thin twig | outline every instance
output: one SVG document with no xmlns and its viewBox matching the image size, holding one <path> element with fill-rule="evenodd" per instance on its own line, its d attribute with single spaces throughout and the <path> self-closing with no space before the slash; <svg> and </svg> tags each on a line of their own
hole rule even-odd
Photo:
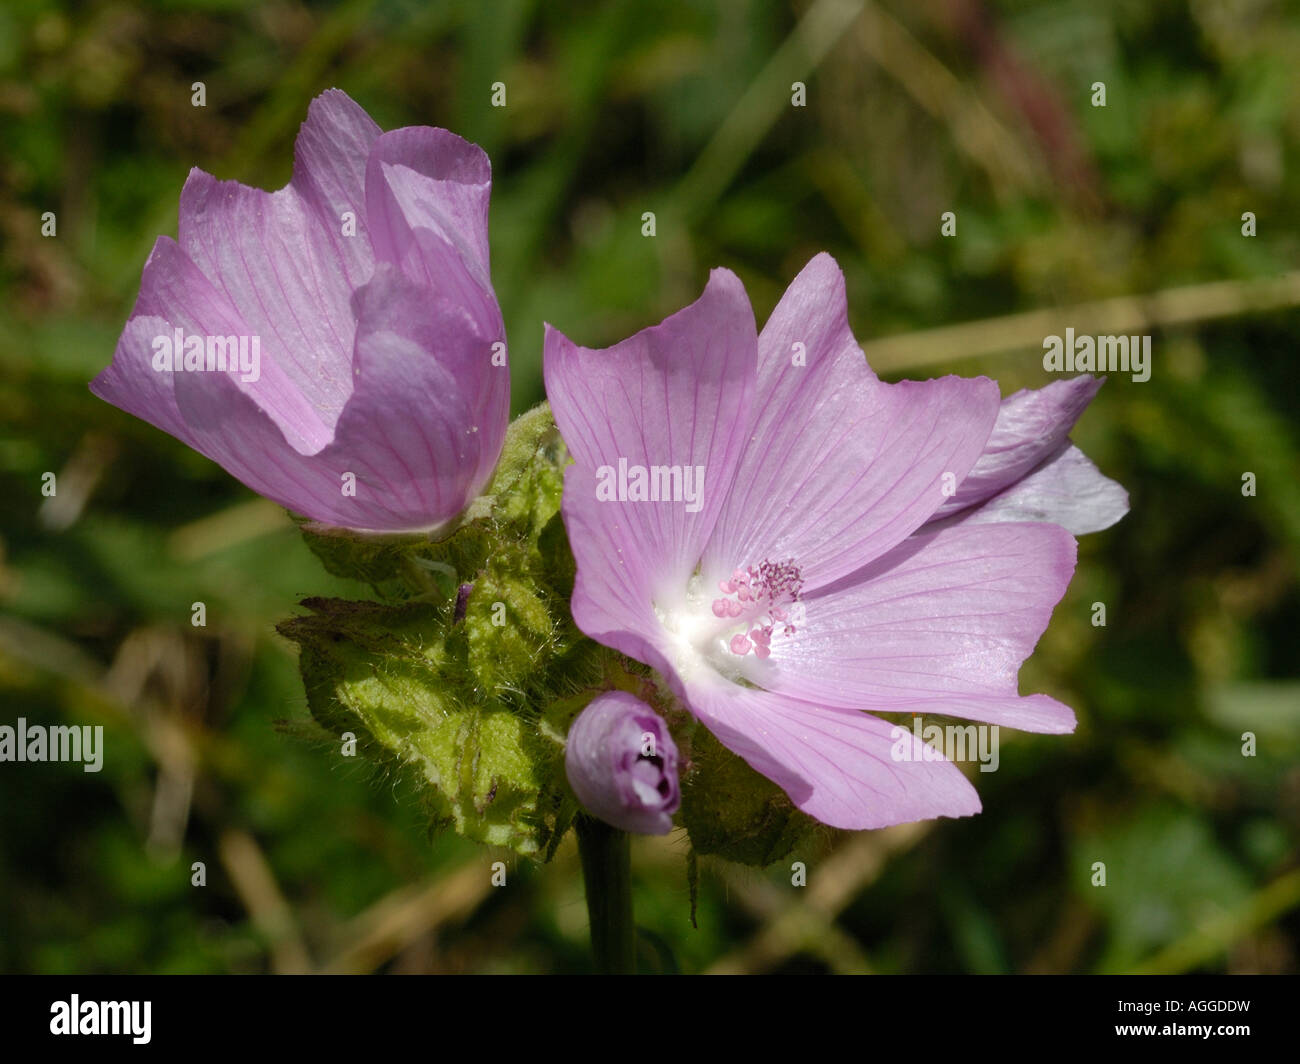
<svg viewBox="0 0 1300 1064">
<path fill-rule="evenodd" d="M 476 910 L 491 890 L 490 878 L 479 861 L 472 861 L 430 884 L 403 887 L 385 896 L 354 919 L 344 934 L 345 944 L 321 970 L 327 974 L 364 974 L 373 972 L 416 940 L 446 923 L 463 919 Z"/>
<path fill-rule="evenodd" d="M 248 832 L 231 828 L 223 831 L 219 837 L 218 848 L 222 864 L 256 928 L 265 937 L 270 951 L 273 969 L 278 974 L 305 974 L 311 970 L 311 962 L 291 909 L 260 846 Z"/>
<path fill-rule="evenodd" d="M 709 969 L 709 974 L 736 974 L 769 970 L 806 946 L 810 937 L 835 919 L 865 885 L 874 880 L 890 856 L 911 847 L 930 830 L 931 824 L 922 822 L 902 825 L 874 832 L 865 832 L 850 839 L 818 866 L 809 870 L 808 886 L 800 889 L 783 912 L 760 929 L 748 944 L 722 958 Z"/>
<path fill-rule="evenodd" d="M 941 363 L 1033 348 L 1041 350 L 1045 336 L 1064 334 L 1065 327 L 1073 327 L 1077 332 L 1110 335 L 1148 334 L 1155 329 L 1300 306 L 1300 270 L 1274 277 L 1249 280 L 1219 281 L 1162 290 L 1145 295 L 1123 296 L 1058 308 L 1042 309 L 873 340 L 861 345 L 870 365 L 879 372 L 893 372 Z"/>
</svg>

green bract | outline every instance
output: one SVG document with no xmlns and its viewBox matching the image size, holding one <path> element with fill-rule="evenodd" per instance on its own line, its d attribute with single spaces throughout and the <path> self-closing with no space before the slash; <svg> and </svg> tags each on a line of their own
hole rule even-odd
<svg viewBox="0 0 1300 1064">
<path fill-rule="evenodd" d="M 689 832 L 693 849 L 700 855 L 714 855 L 749 865 L 766 866 L 789 855 L 816 830 L 828 831 L 794 806 L 784 792 L 727 749 L 702 726 L 693 727 L 690 742 L 690 771 L 683 780 L 680 819 Z"/>
</svg>

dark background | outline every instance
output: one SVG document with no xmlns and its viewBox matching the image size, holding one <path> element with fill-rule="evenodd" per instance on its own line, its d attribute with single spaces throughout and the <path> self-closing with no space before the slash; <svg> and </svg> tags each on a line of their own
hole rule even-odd
<svg viewBox="0 0 1300 1064">
<path fill-rule="evenodd" d="M 175 232 L 177 196 L 190 166 L 272 189 L 289 178 L 294 132 L 319 90 L 343 87 L 385 127 L 441 124 L 483 145 L 494 161 L 493 270 L 511 341 L 516 411 L 539 400 L 543 319 L 589 346 L 611 343 L 695 299 L 712 265 L 739 272 L 763 321 L 786 284 L 816 251 L 830 250 L 846 271 L 853 325 L 874 366 L 889 377 L 989 373 L 1009 392 L 1046 383 L 1040 344 L 1048 332 L 1152 333 L 1155 355 L 1148 383 L 1113 375 L 1075 433 L 1076 442 L 1131 493 L 1133 510 L 1115 529 L 1084 539 L 1076 578 L 1021 680 L 1076 707 L 1081 725 L 1072 737 L 1004 735 L 1000 771 L 978 775 L 982 816 L 836 838 L 807 856 L 809 886 L 793 889 L 786 864 L 765 873 L 705 862 L 697 930 L 690 925 L 682 838 L 636 842 L 637 919 L 664 939 L 682 970 L 1295 972 L 1300 921 L 1300 682 L 1296 676 L 1300 526 L 1297 387 L 1300 11 L 1295 3 L 1053 0 L 500 2 L 5 2 L 0 27 L 0 722 L 103 724 L 109 752 L 99 775 L 68 764 L 0 764 L 0 970 L 24 972 L 573 971 L 587 968 L 586 914 L 572 840 L 547 867 L 426 833 L 417 794 L 304 738 L 305 701 L 290 648 L 272 629 L 305 595 L 365 593 L 322 572 L 283 513 L 174 440 L 91 397 L 85 385 L 109 360 L 155 235 Z M 491 861 L 507 861 L 507 887 L 490 886 Z M 57 212 L 57 237 L 41 237 L 41 212 Z M 956 211 L 957 236 L 940 236 L 940 213 Z M 43 472 L 58 473 L 58 496 L 41 498 Z M 791 107 L 792 82 L 807 83 L 807 107 Z M 207 628 L 189 624 L 196 600 L 207 603 Z M 507 84 L 507 107 L 489 106 L 495 81 Z M 191 82 L 202 80 L 208 106 L 191 107 Z M 1259 235 L 1242 236 L 1242 212 L 1255 212 Z M 643 211 L 656 212 L 656 237 L 641 236 Z M 190 886 L 194 861 L 206 863 L 207 886 Z M 1107 886 L 1091 885 L 1093 862 L 1107 863 Z M 1244 731 L 1257 735 L 1258 756 L 1242 757 Z M 1093 82 L 1105 82 L 1107 106 L 1092 107 Z"/>
</svg>

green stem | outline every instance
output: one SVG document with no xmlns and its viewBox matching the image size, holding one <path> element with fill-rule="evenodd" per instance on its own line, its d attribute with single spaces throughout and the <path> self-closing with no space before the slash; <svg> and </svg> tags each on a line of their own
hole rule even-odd
<svg viewBox="0 0 1300 1064">
<path fill-rule="evenodd" d="M 598 974 L 635 974 L 635 935 L 631 888 L 630 841 L 628 834 L 591 817 L 579 815 L 576 825 L 591 931 L 592 949 Z"/>
</svg>

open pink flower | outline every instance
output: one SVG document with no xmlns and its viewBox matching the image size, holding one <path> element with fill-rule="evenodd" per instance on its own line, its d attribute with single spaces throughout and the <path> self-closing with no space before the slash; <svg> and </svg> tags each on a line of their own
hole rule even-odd
<svg viewBox="0 0 1300 1064">
<path fill-rule="evenodd" d="M 868 712 L 933 713 L 1041 732 L 1068 732 L 1075 726 L 1072 710 L 1047 695 L 1019 696 L 1016 673 L 1046 626 L 1075 569 L 1075 538 L 1051 518 L 1055 502 L 1039 493 L 1040 520 L 1027 522 L 996 503 L 1057 458 L 1071 417 L 1051 411 L 1064 400 L 1059 386 L 1001 403 L 997 386 L 985 378 L 882 383 L 868 367 L 849 329 L 843 277 L 831 257 L 820 254 L 794 280 L 759 337 L 742 283 L 727 270 L 714 270 L 700 300 L 665 321 L 605 350 L 582 349 L 548 326 L 545 344 L 545 381 L 556 421 L 576 461 L 566 473 L 563 512 L 578 568 L 571 609 L 587 635 L 653 667 L 719 740 L 784 789 L 798 807 L 834 827 L 864 828 L 980 810 L 979 798 L 958 767 L 913 747 L 901 761 L 894 727 Z M 1099 512 L 1068 519 L 1098 527 L 1115 515 Z M 1070 410 L 1090 384 L 1067 388 Z M 1101 490 L 1102 503 L 1114 510 L 1115 493 Z"/>
<path fill-rule="evenodd" d="M 428 530 L 455 516 L 484 484 L 499 456 L 508 417 L 509 384 L 502 319 L 490 281 L 487 231 L 491 165 L 480 148 L 442 129 L 409 127 L 385 133 L 346 94 L 333 89 L 314 100 L 296 141 L 294 177 L 273 194 L 192 170 L 180 197 L 178 242 L 160 236 L 144 268 L 140 291 L 111 363 L 90 385 L 95 394 L 162 429 L 209 457 L 254 490 L 324 525 L 385 532 Z"/>
</svg>

